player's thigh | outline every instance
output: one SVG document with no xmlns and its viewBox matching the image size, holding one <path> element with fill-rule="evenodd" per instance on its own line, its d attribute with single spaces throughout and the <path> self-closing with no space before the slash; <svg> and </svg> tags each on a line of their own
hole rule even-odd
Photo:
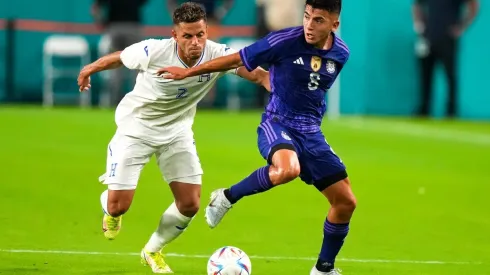
<svg viewBox="0 0 490 275">
<path fill-rule="evenodd" d="M 156 153 L 157 162 L 162 173 L 164 180 L 168 183 L 175 181 L 200 185 L 202 180 L 201 179 L 203 173 L 192 132 L 187 132 L 180 135 L 167 146 Z"/>
<path fill-rule="evenodd" d="M 298 177 L 300 173 L 300 166 L 298 158 L 297 148 L 294 138 L 290 134 L 287 129 L 280 124 L 269 121 L 265 121 L 258 126 L 258 144 L 260 153 L 267 162 L 273 166 L 269 168 L 269 176 L 272 184 L 275 185 L 283 184 L 291 181 Z"/>
<path fill-rule="evenodd" d="M 136 189 L 140 174 L 145 164 L 149 161 L 152 154 L 155 153 L 156 149 L 141 140 L 117 133 L 116 133 L 110 142 L 107 149 L 106 173 L 98 179 L 103 183 L 107 185 L 109 190 L 132 190 Z"/>
<path fill-rule="evenodd" d="M 284 165 L 292 163 L 298 163 L 298 148 L 295 141 L 293 139 L 287 129 L 280 124 L 266 120 L 259 125 L 257 129 L 258 138 L 257 140 L 260 153 L 265 160 L 270 164 Z"/>
<path fill-rule="evenodd" d="M 334 184 L 347 178 L 346 167 L 340 158 L 336 154 L 327 142 L 321 132 L 310 134 L 304 139 L 303 150 L 299 157 L 301 168 L 301 178 L 305 183 L 314 185 L 321 192 Z"/>
</svg>

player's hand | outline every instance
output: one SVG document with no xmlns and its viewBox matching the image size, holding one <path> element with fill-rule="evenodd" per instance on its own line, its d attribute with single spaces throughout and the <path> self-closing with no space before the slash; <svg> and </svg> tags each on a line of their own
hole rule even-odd
<svg viewBox="0 0 490 275">
<path fill-rule="evenodd" d="M 79 91 L 82 92 L 89 90 L 91 88 L 90 79 L 90 74 L 87 73 L 87 70 L 85 66 L 80 73 L 77 80 L 79 88 Z"/>
<path fill-rule="evenodd" d="M 168 67 L 160 69 L 157 71 L 157 75 L 161 76 L 164 78 L 169 79 L 180 80 L 185 78 L 188 77 L 188 73 L 187 69 L 182 68 L 178 67 Z"/>
<path fill-rule="evenodd" d="M 79 75 L 78 80 L 79 91 L 82 92 L 89 90 L 91 87 L 90 80 L 91 82 L 90 76 Z"/>
</svg>

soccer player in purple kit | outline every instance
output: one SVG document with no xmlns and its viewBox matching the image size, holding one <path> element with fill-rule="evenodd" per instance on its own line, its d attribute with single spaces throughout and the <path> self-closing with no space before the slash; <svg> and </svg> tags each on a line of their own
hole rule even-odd
<svg viewBox="0 0 490 275">
<path fill-rule="evenodd" d="M 326 111 L 325 93 L 332 85 L 347 61 L 349 56 L 348 47 L 335 33 L 339 25 L 339 18 L 341 10 L 341 0 L 306 0 L 303 26 L 290 28 L 271 33 L 262 39 L 234 54 L 218 58 L 188 69 L 173 67 L 159 69 L 159 74 L 168 79 L 180 79 L 201 74 L 224 71 L 244 65 L 250 72 L 262 64 L 269 64 L 270 81 L 272 90 L 269 103 L 262 116 L 262 120 L 257 130 L 259 151 L 269 165 L 260 168 L 238 183 L 227 189 L 218 189 L 211 194 L 211 200 L 206 209 L 206 220 L 210 227 L 215 227 L 234 204 L 244 197 L 267 191 L 274 187 L 291 181 L 299 176 L 305 183 L 315 186 L 328 200 L 331 206 L 324 224 L 324 237 L 317 263 L 312 269 L 310 275 L 338 275 L 340 270 L 334 268 L 335 259 L 341 248 L 348 233 L 350 220 L 356 207 L 356 200 L 344 164 L 331 148 L 320 129 L 321 122 Z"/>
</svg>

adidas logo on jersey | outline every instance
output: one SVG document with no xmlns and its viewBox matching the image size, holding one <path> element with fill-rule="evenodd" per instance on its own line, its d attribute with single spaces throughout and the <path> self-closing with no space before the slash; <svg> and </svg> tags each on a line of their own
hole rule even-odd
<svg viewBox="0 0 490 275">
<path fill-rule="evenodd" d="M 304 65 L 304 63 L 302 57 L 301 57 L 297 59 L 292 63 L 300 65 Z"/>
</svg>

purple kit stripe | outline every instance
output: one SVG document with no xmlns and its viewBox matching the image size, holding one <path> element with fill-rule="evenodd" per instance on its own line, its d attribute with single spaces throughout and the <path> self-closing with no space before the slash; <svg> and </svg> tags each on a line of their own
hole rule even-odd
<svg viewBox="0 0 490 275">
<path fill-rule="evenodd" d="M 275 141 L 278 138 L 273 136 L 275 136 L 275 134 L 272 130 L 272 128 L 269 128 L 267 124 L 267 121 L 261 124 L 266 131 L 270 137 L 271 143 Z"/>
<path fill-rule="evenodd" d="M 298 37 L 301 33 L 296 33 L 292 34 L 286 37 L 283 37 L 283 38 L 276 41 L 272 43 L 270 43 L 271 47 L 272 47 L 286 40 L 287 40 Z"/>
<path fill-rule="evenodd" d="M 338 46 L 347 52 L 350 53 L 349 49 L 345 47 L 340 45 L 339 43 Z"/>
<path fill-rule="evenodd" d="M 347 45 L 341 40 L 336 40 L 337 43 L 336 43 L 339 47 L 343 49 L 349 53 L 350 52 Z"/>
<path fill-rule="evenodd" d="M 260 168 L 258 172 L 259 174 L 259 178 L 260 176 L 259 181 L 260 185 L 265 189 L 267 189 L 268 186 L 267 183 L 264 172 L 265 168 L 265 167 L 261 168 Z"/>
<path fill-rule="evenodd" d="M 272 143 L 271 138 L 272 137 L 270 137 L 268 132 L 262 124 L 258 126 L 265 132 L 266 136 L 267 139 L 269 144 L 270 144 Z"/>
<path fill-rule="evenodd" d="M 272 40 L 275 40 L 286 35 L 293 33 L 302 29 L 292 29 L 286 32 L 280 32 L 273 34 L 266 39 L 270 42 L 272 42 Z"/>
<path fill-rule="evenodd" d="M 245 52 L 245 47 L 243 50 L 242 48 L 239 52 L 241 59 L 247 69 L 247 70 L 252 71 L 253 69 L 249 64 L 247 60 L 247 56 Z"/>
<path fill-rule="evenodd" d="M 294 29 L 284 33 L 278 34 L 274 36 L 269 37 L 268 40 L 270 45 L 272 46 L 276 44 L 289 38 L 294 37 L 302 33 L 304 31 L 301 29 Z"/>
<path fill-rule="evenodd" d="M 265 123 L 266 126 L 268 126 L 272 134 L 273 140 L 273 141 L 277 140 L 277 136 L 273 129 L 273 128 L 270 123 L 271 122 L 267 120 Z"/>
</svg>

